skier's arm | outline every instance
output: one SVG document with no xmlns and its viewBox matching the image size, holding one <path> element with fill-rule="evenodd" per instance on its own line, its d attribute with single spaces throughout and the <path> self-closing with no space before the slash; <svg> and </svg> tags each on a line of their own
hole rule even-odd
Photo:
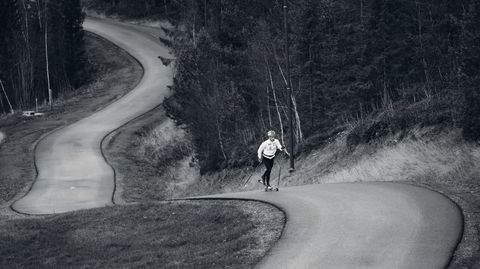
<svg viewBox="0 0 480 269">
<path fill-rule="evenodd" d="M 286 147 L 281 145 L 280 141 L 277 140 L 278 144 L 277 142 L 277 148 L 281 151 L 282 151 L 289 156 L 289 152 L 288 152 Z"/>
<path fill-rule="evenodd" d="M 284 151 L 285 148 L 282 146 L 279 140 L 276 140 L 276 146 L 278 150 L 283 151 Z"/>
<path fill-rule="evenodd" d="M 258 155 L 258 159 L 261 160 L 262 158 L 262 154 L 265 147 L 266 146 L 265 143 L 262 143 L 258 149 L 257 153 Z"/>
</svg>

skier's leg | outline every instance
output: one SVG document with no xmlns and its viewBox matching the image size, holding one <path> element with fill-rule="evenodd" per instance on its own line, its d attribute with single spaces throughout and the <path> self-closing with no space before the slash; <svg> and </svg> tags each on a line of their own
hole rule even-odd
<svg viewBox="0 0 480 269">
<path fill-rule="evenodd" d="M 265 186 L 266 184 L 266 179 L 269 169 L 269 159 L 265 158 L 263 158 L 263 164 L 264 164 L 266 169 L 262 176 L 261 175 L 262 181 L 262 182 Z"/>
<path fill-rule="evenodd" d="M 272 158 L 271 160 L 270 167 L 269 177 L 269 181 L 267 185 L 269 188 L 270 186 L 270 178 L 271 172 L 273 168 L 274 164 L 274 159 L 276 158 Z"/>
<path fill-rule="evenodd" d="M 273 165 L 273 159 L 269 159 L 265 158 L 266 160 L 266 164 L 267 170 L 265 174 L 266 186 L 270 186 L 270 176 Z"/>
</svg>

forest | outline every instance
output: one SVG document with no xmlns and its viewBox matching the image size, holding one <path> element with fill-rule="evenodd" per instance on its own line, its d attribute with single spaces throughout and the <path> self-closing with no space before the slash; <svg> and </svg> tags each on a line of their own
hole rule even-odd
<svg viewBox="0 0 480 269">
<path fill-rule="evenodd" d="M 50 104 L 53 99 L 64 93 L 73 91 L 85 81 L 85 62 L 82 24 L 84 17 L 80 0 L 59 1 L 39 0 L 1 0 L 0 5 L 0 78 L 0 113 L 6 113 L 15 110 L 23 110 L 32 108 L 38 100 L 39 104 Z"/>
<path fill-rule="evenodd" d="M 284 31 L 283 1 L 277 0 L 240 1 L 226 0 L 142 0 L 138 1 L 116 0 L 84 0 L 86 7 L 127 18 L 167 19 L 179 27 L 172 35 L 176 69 L 172 96 L 163 104 L 169 116 L 191 133 L 202 172 L 254 164 L 254 150 L 268 129 L 276 130 L 283 144 L 288 143 L 289 123 L 287 81 L 291 82 L 293 92 L 295 153 L 299 153 L 314 147 L 334 134 L 348 130 L 348 142 L 353 146 L 390 134 L 401 133 L 415 126 L 439 125 L 463 129 L 465 140 L 478 140 L 480 136 L 480 91 L 479 87 L 480 43 L 480 3 L 474 0 L 460 1 L 432 0 L 308 0 L 288 1 L 287 9 L 290 64 L 291 76 L 286 76 L 287 50 Z"/>
</svg>

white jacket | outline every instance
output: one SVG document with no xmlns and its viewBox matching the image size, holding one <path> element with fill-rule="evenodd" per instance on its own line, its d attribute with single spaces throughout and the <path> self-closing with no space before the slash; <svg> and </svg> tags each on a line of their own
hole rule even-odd
<svg viewBox="0 0 480 269">
<path fill-rule="evenodd" d="M 282 150 L 282 146 L 278 139 L 274 139 L 272 142 L 270 139 L 268 139 L 262 143 L 258 149 L 258 158 L 261 160 L 262 156 L 269 159 L 273 159 L 277 150 Z"/>
</svg>

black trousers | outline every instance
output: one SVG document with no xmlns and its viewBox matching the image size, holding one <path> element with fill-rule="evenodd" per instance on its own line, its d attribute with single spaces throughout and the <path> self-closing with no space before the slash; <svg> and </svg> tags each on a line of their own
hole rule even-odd
<svg viewBox="0 0 480 269">
<path fill-rule="evenodd" d="M 267 186 L 270 186 L 270 176 L 274 163 L 274 158 L 270 159 L 263 157 L 263 162 L 266 168 L 266 170 L 262 177 L 264 180 Z"/>
</svg>

